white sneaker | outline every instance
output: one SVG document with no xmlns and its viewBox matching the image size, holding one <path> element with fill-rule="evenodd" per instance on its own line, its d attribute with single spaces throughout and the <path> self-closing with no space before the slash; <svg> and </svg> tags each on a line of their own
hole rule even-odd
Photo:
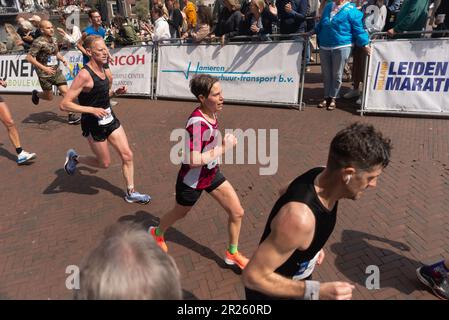
<svg viewBox="0 0 449 320">
<path fill-rule="evenodd" d="M 360 94 L 359 90 L 355 89 L 354 89 L 350 91 L 345 94 L 344 97 L 345 99 L 349 99 L 357 97 L 361 96 L 360 95 Z"/>
<path fill-rule="evenodd" d="M 362 99 L 360 96 L 356 102 L 357 105 L 361 105 L 362 103 Z"/>
<path fill-rule="evenodd" d="M 118 103 L 118 101 L 114 100 L 110 100 L 111 107 L 113 107 L 117 105 Z"/>
<path fill-rule="evenodd" d="M 22 151 L 18 156 L 17 160 L 17 164 L 23 164 L 31 160 L 36 158 L 36 154 L 34 153 L 30 153 L 23 150 Z"/>
</svg>

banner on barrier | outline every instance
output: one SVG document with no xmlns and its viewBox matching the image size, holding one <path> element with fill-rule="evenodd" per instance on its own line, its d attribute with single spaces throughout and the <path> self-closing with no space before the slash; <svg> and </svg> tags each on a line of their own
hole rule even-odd
<svg viewBox="0 0 449 320">
<path fill-rule="evenodd" d="M 111 50 L 112 61 L 109 65 L 113 74 L 113 88 L 117 88 L 124 85 L 128 86 L 128 93 L 135 94 L 151 94 L 152 72 L 152 47 L 144 46 L 146 47 L 127 47 Z M 15 92 L 30 92 L 35 89 L 41 90 L 38 78 L 34 67 L 30 63 L 26 61 L 26 55 L 0 55 L 0 77 L 7 80 L 8 87 L 0 91 Z M 60 62 L 60 67 L 70 87 L 73 80 L 83 67 L 83 61 L 81 53 L 77 51 L 60 52 L 68 62 L 67 68 Z"/>
<path fill-rule="evenodd" d="M 34 66 L 25 59 L 27 55 L 19 54 L 17 55 L 0 55 L 0 78 L 6 80 L 7 84 L 7 88 L 0 87 L 0 92 L 4 91 L 7 92 L 30 92 L 35 89 L 40 89 L 40 86 Z"/>
<path fill-rule="evenodd" d="M 112 61 L 109 65 L 113 76 L 113 89 L 127 85 L 129 94 L 151 94 L 152 72 L 152 47 L 148 46 L 142 47 L 127 47 L 109 50 L 112 56 Z M 81 53 L 77 51 L 62 52 L 68 63 L 68 68 L 61 65 L 69 86 L 83 66 L 83 61 Z"/>
<path fill-rule="evenodd" d="M 228 44 L 223 47 L 219 45 L 203 45 L 159 46 L 158 69 L 156 96 L 179 98 L 193 98 L 189 88 L 189 82 L 192 77 L 198 74 L 210 74 L 219 78 L 221 83 L 225 100 L 232 100 L 258 102 L 271 102 L 297 104 L 299 92 L 303 43 L 299 42 L 287 42 L 279 43 L 270 42 L 266 43 Z"/>
<path fill-rule="evenodd" d="M 444 112 L 449 112 L 449 61 L 446 56 L 449 49 L 449 39 L 437 39 L 433 40 L 402 40 L 393 42 L 383 41 L 372 41 L 373 52 L 369 67 L 364 111 L 383 111 L 439 113 Z M 391 49 L 394 44 L 394 50 Z"/>
</svg>

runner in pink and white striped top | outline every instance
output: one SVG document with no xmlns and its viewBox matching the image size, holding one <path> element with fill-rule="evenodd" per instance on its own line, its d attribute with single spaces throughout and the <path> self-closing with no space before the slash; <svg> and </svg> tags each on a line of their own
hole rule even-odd
<svg viewBox="0 0 449 320">
<path fill-rule="evenodd" d="M 190 90 L 200 102 L 200 106 L 193 111 L 186 125 L 186 129 L 188 136 L 188 144 L 185 149 L 184 159 L 178 177 L 176 185 L 176 204 L 174 208 L 160 219 L 159 227 L 150 227 L 150 233 L 161 248 L 166 252 L 168 251 L 163 234 L 171 226 L 177 221 L 185 217 L 200 197 L 203 190 L 209 193 L 226 211 L 229 216 L 228 223 L 229 244 L 225 254 L 224 262 L 230 265 L 237 265 L 240 269 L 244 269 L 249 260 L 238 251 L 238 243 L 242 220 L 244 212 L 239 199 L 233 187 L 220 172 L 218 164 L 219 159 L 225 154 L 226 150 L 232 149 L 238 142 L 233 134 L 227 134 L 221 140 L 216 113 L 222 110 L 224 101 L 220 84 L 218 78 L 204 74 L 195 77 L 190 82 Z"/>
</svg>

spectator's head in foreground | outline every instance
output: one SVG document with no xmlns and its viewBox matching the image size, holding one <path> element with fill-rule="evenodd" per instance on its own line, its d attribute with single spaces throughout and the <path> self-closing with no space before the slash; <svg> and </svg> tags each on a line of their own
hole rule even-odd
<svg viewBox="0 0 449 320">
<path fill-rule="evenodd" d="M 75 292 L 75 299 L 82 300 L 160 300 L 164 299 L 178 300 L 182 298 L 182 291 L 180 281 L 180 275 L 174 260 L 160 249 L 149 234 L 139 226 L 126 223 L 117 223 L 106 230 L 104 239 L 85 259 L 81 265 L 80 278 L 80 289 Z"/>
</svg>

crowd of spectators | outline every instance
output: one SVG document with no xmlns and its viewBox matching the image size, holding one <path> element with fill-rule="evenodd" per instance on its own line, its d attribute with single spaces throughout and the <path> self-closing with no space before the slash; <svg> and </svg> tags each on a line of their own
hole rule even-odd
<svg viewBox="0 0 449 320">
<path fill-rule="evenodd" d="M 267 41 L 272 40 L 274 33 L 278 35 L 275 39 L 303 39 L 300 33 L 313 31 L 320 22 L 326 6 L 332 0 L 216 0 L 213 8 L 188 0 L 151 0 L 150 13 L 146 20 L 131 19 L 116 15 L 109 24 L 102 23 L 107 33 L 105 39 L 111 47 L 144 44 L 154 41 L 175 41 L 172 39 L 182 39 L 177 41 L 197 43 L 215 41 L 220 41 L 223 45 L 230 41 L 243 41 L 250 40 Z M 351 0 L 361 13 L 363 26 L 369 34 L 385 31 L 392 37 L 404 37 L 404 31 L 421 31 L 427 27 L 432 27 L 436 30 L 447 30 L 449 19 L 445 19 L 448 9 L 448 2 L 439 0 L 412 1 L 408 0 Z M 39 25 L 41 18 L 36 14 L 27 20 L 18 17 L 15 28 L 9 24 L 4 25 L 7 36 L 6 41 L 0 44 L 0 52 L 27 50 L 31 44 L 39 35 Z M 80 26 L 65 22 L 71 13 L 89 9 L 82 0 L 61 0 L 57 4 L 66 6 L 59 8 L 61 27 L 57 29 L 62 49 L 74 48 L 81 35 Z M 38 2 L 29 0 L 22 5 L 27 6 Z M 308 63 L 311 57 L 309 49 L 306 53 Z"/>
</svg>

